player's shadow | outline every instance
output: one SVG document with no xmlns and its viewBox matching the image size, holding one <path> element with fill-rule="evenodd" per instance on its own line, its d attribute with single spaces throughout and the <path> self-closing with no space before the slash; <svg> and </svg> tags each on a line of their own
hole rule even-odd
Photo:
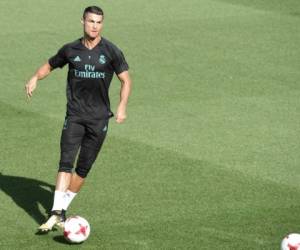
<svg viewBox="0 0 300 250">
<path fill-rule="evenodd" d="M 12 198 L 13 201 L 29 215 L 39 224 L 45 221 L 47 215 L 39 209 L 39 203 L 41 207 L 42 206 L 45 211 L 49 211 L 51 208 L 53 198 L 54 186 L 49 184 L 45 182 L 34 179 L 23 177 L 4 175 L 0 172 L 0 190 L 2 191 Z"/>
<path fill-rule="evenodd" d="M 65 239 L 63 235 L 56 235 L 58 236 L 54 236 L 53 239 L 55 241 L 62 244 L 67 245 L 75 245 L 73 244 L 79 245 L 83 243 L 84 242 L 78 243 L 73 243 L 69 242 Z"/>
</svg>

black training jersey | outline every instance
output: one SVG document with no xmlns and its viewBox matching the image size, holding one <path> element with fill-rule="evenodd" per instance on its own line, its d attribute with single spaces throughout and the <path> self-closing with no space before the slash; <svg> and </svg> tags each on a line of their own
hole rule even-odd
<svg viewBox="0 0 300 250">
<path fill-rule="evenodd" d="M 63 46 L 54 56 L 49 59 L 49 63 L 52 68 L 62 67 L 67 64 L 69 65 L 67 84 L 67 115 L 74 115 L 89 119 L 105 119 L 114 116 L 110 109 L 110 104 L 108 91 L 114 73 L 119 74 L 128 69 L 128 65 L 121 50 L 116 47 L 113 43 L 102 37 L 98 45 L 91 49 L 89 49 L 83 45 L 82 38 Z"/>
</svg>

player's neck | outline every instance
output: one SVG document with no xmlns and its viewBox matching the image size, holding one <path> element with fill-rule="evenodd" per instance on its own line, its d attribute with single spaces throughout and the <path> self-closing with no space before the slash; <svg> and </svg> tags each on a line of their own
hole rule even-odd
<svg viewBox="0 0 300 250">
<path fill-rule="evenodd" d="M 98 45 L 98 44 L 101 40 L 101 36 L 95 37 L 97 38 L 92 38 L 85 36 L 84 37 L 82 40 L 83 45 L 89 49 L 93 49 L 94 47 Z"/>
</svg>

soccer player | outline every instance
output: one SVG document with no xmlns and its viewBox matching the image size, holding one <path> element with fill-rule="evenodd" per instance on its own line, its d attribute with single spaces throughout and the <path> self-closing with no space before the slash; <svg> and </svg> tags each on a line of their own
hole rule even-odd
<svg viewBox="0 0 300 250">
<path fill-rule="evenodd" d="M 99 152 L 107 134 L 109 118 L 113 116 L 110 106 L 108 91 L 114 72 L 121 82 L 120 99 L 115 117 L 117 123 L 121 123 L 125 121 L 126 117 L 126 109 L 131 87 L 131 82 L 128 70 L 128 65 L 121 50 L 116 46 L 101 35 L 103 25 L 104 15 L 102 9 L 96 6 L 90 6 L 85 9 L 83 14 L 82 21 L 84 34 L 83 37 L 65 45 L 52 57 L 45 64 L 41 66 L 26 84 L 25 89 L 28 98 L 32 97 L 33 91 L 36 89 L 38 80 L 45 78 L 54 69 L 63 67 L 68 63 L 67 92 L 67 107 L 66 116 L 61 137 L 61 152 L 58 172 L 56 180 L 56 186 L 53 205 L 49 219 L 39 227 L 39 230 L 46 232 L 51 230 L 56 225 L 63 227 L 66 217 L 65 213 L 72 200 L 80 190 Z M 79 153 L 74 172 L 72 171 L 75 159 L 79 150 Z"/>
</svg>

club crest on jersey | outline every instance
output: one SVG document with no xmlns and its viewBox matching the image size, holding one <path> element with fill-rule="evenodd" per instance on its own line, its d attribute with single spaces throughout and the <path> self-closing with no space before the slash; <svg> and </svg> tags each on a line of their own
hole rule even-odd
<svg viewBox="0 0 300 250">
<path fill-rule="evenodd" d="M 105 64 L 106 63 L 106 59 L 104 55 L 100 55 L 99 60 L 100 65 L 101 64 Z"/>
</svg>

